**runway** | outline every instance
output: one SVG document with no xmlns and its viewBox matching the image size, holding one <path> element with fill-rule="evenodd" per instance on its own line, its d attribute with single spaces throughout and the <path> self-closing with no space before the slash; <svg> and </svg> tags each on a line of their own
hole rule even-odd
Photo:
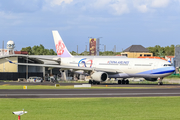
<svg viewBox="0 0 180 120">
<path fill-rule="evenodd" d="M 45 90 L 28 89 L 26 90 L 0 90 L 0 98 L 76 98 L 99 97 L 141 97 L 160 96 L 180 96 L 180 88 L 176 88 L 174 89 L 59 89 L 51 90 L 53 89 Z"/>
</svg>

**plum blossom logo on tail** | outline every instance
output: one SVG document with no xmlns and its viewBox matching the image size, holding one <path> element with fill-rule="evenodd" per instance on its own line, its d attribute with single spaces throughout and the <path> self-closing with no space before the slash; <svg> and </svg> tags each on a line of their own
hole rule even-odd
<svg viewBox="0 0 180 120">
<path fill-rule="evenodd" d="M 56 45 L 57 54 L 60 55 L 62 55 L 64 52 L 65 46 L 63 42 L 59 40 L 57 44 Z"/>
</svg>

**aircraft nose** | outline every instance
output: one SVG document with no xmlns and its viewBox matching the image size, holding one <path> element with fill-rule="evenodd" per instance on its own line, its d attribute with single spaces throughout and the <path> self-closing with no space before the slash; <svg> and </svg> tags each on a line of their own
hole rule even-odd
<svg viewBox="0 0 180 120">
<path fill-rule="evenodd" d="M 175 67 L 173 65 L 173 69 L 175 72 Z"/>
<path fill-rule="evenodd" d="M 171 68 L 172 73 L 173 72 L 175 72 L 175 67 L 173 65 Z"/>
</svg>

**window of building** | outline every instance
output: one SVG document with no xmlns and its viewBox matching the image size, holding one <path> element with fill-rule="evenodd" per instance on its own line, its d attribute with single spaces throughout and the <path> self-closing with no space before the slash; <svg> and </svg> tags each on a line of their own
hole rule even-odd
<svg viewBox="0 0 180 120">
<path fill-rule="evenodd" d="M 152 56 L 149 54 L 144 54 L 144 56 Z"/>
<path fill-rule="evenodd" d="M 126 54 L 122 54 L 122 56 L 124 56 L 128 57 L 128 55 Z"/>
</svg>

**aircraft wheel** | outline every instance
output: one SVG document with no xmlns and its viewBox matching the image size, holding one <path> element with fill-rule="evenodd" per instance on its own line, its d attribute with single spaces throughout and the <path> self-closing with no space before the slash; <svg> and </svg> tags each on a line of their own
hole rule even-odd
<svg viewBox="0 0 180 120">
<path fill-rule="evenodd" d="M 158 85 L 163 85 L 163 82 L 158 82 Z"/>
<path fill-rule="evenodd" d="M 122 83 L 121 80 L 118 80 L 118 84 L 121 84 Z"/>
<path fill-rule="evenodd" d="M 129 80 L 124 81 L 127 83 L 125 84 L 129 84 Z"/>
<path fill-rule="evenodd" d="M 94 85 L 98 83 L 97 82 L 93 80 L 93 83 Z"/>
<path fill-rule="evenodd" d="M 122 80 L 122 84 L 125 84 L 125 80 Z"/>
<path fill-rule="evenodd" d="M 101 82 L 97 82 L 98 86 L 100 83 Z"/>
<path fill-rule="evenodd" d="M 89 80 L 89 84 L 92 84 L 92 82 L 93 81 Z"/>
</svg>

